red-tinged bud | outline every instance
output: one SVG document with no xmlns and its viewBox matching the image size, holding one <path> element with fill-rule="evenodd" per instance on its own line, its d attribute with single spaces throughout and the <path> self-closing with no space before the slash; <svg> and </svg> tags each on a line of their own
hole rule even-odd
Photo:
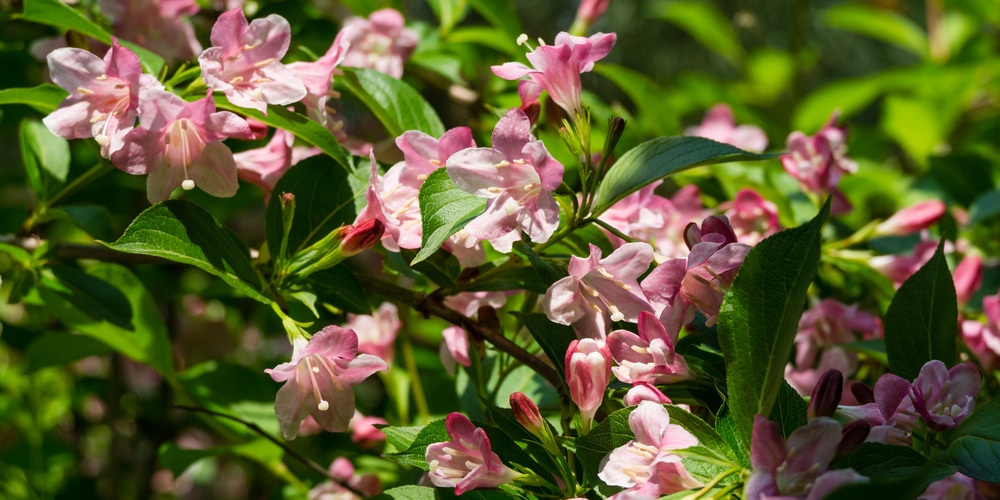
<svg viewBox="0 0 1000 500">
<path fill-rule="evenodd" d="M 353 226 L 345 226 L 342 233 L 344 236 L 340 246 L 341 251 L 347 256 L 354 255 L 364 250 L 374 247 L 382 238 L 385 228 L 383 223 L 375 218 Z"/>
<path fill-rule="evenodd" d="M 256 119 L 247 117 L 247 122 L 251 132 L 250 140 L 255 140 L 260 139 L 266 137 L 267 133 L 269 129 L 268 125 Z"/>
<path fill-rule="evenodd" d="M 846 425 L 842 428 L 841 435 L 841 440 L 837 448 L 835 457 L 842 457 L 858 449 L 865 441 L 870 433 L 871 427 L 867 421 L 863 420 L 857 420 Z"/>
<path fill-rule="evenodd" d="M 591 26 L 598 21 L 607 9 L 611 0 L 582 0 L 577 12 L 574 22 L 570 30 L 571 35 L 583 36 Z"/>
<path fill-rule="evenodd" d="M 570 345 L 565 356 L 565 370 L 567 384 L 570 390 L 571 398 L 581 411 L 582 433 L 588 432 L 598 409 L 602 405 L 604 393 L 610 381 L 612 356 L 606 341 L 589 338 L 580 340 L 574 340 Z"/>
<path fill-rule="evenodd" d="M 941 200 L 930 200 L 912 205 L 897 212 L 877 226 L 875 234 L 881 236 L 905 235 L 914 233 L 926 228 L 938 220 L 946 211 L 946 205 Z"/>
<path fill-rule="evenodd" d="M 983 266 L 982 259 L 976 255 L 967 255 L 956 267 L 953 274 L 953 279 L 955 286 L 957 299 L 960 306 L 964 305 L 981 286 L 983 277 Z"/>
<path fill-rule="evenodd" d="M 807 412 L 807 416 L 810 420 L 817 417 L 832 417 L 837 409 L 841 398 L 843 387 L 843 377 L 840 371 L 835 369 L 831 369 L 823 374 L 813 390 Z"/>
<path fill-rule="evenodd" d="M 850 384 L 850 389 L 852 394 L 855 398 L 859 405 L 863 405 L 876 402 L 875 395 L 873 388 L 864 383 L 855 381 Z"/>
<path fill-rule="evenodd" d="M 531 124 L 533 125 L 537 123 L 540 115 L 541 107 L 539 100 L 534 100 L 527 103 L 524 103 L 521 107 L 521 109 L 525 114 L 528 118 Z"/>
<path fill-rule="evenodd" d="M 533 435 L 539 439 L 541 444 L 551 453 L 558 455 L 561 453 L 549 426 L 542 417 L 536 404 L 524 394 L 520 392 L 515 392 L 510 395 L 509 401 L 515 417 L 520 424 Z"/>
</svg>

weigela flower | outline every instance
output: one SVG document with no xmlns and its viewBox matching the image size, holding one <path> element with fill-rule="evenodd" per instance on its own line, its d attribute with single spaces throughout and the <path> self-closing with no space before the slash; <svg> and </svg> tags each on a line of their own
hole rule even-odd
<svg viewBox="0 0 1000 500">
<path fill-rule="evenodd" d="M 907 207 L 898 211 L 877 226 L 875 234 L 879 236 L 886 236 L 905 235 L 915 233 L 928 227 L 942 217 L 946 211 L 946 205 L 940 200 L 927 200 Z"/>
<path fill-rule="evenodd" d="M 639 382 L 634 384 L 632 388 L 628 390 L 623 400 L 627 406 L 633 406 L 637 405 L 643 401 L 651 401 L 658 404 L 669 404 L 673 401 L 653 385 L 645 382 Z"/>
<path fill-rule="evenodd" d="M 960 309 L 964 306 L 981 286 L 983 278 L 983 262 L 981 256 L 970 254 L 965 256 L 956 266 L 952 275 L 956 291 L 956 296 Z"/>
<path fill-rule="evenodd" d="M 938 500 L 942 499 L 955 500 L 986 500 L 987 497 L 976 489 L 975 480 L 956 471 L 954 475 L 931 483 L 923 493 L 918 498 L 918 500 Z"/>
<path fill-rule="evenodd" d="M 512 291 L 502 292 L 478 291 L 476 292 L 464 292 L 444 298 L 444 304 L 450 308 L 461 313 L 465 316 L 471 318 L 475 317 L 479 311 L 480 307 L 487 306 L 498 309 L 506 305 L 507 297 Z"/>
<path fill-rule="evenodd" d="M 465 415 L 458 413 L 450 413 L 445 423 L 451 441 L 431 444 L 426 448 L 426 459 L 429 465 L 429 476 L 432 483 L 440 487 L 454 487 L 456 495 L 460 495 L 467 491 L 479 488 L 492 488 L 512 481 L 521 474 L 505 466 L 496 453 L 492 452 L 490 441 L 484 430 L 475 426 Z"/>
<path fill-rule="evenodd" d="M 686 129 L 685 135 L 702 137 L 733 146 L 754 153 L 761 153 L 766 149 L 768 142 L 767 136 L 761 128 L 751 125 L 745 125 L 735 126 L 733 114 L 728 105 L 720 103 L 711 108 L 704 118 L 700 126 Z"/>
<path fill-rule="evenodd" d="M 308 116 L 326 127 L 328 120 L 328 113 L 326 107 L 326 103 L 331 94 L 331 85 L 335 69 L 342 63 L 350 46 L 349 39 L 353 29 L 345 28 L 339 32 L 325 54 L 313 62 L 295 62 L 284 66 L 299 78 L 306 90 L 306 95 L 302 100 Z"/>
<path fill-rule="evenodd" d="M 307 415 L 311 415 L 322 428 L 330 432 L 341 432 L 347 430 L 355 411 L 353 386 L 378 371 L 385 370 L 389 367 L 382 359 L 368 354 L 358 354 L 358 337 L 354 331 L 331 325 L 314 334 L 308 343 L 296 343 L 291 361 L 280 364 L 274 368 L 265 370 L 276 382 L 286 382 L 276 395 L 275 412 L 280 424 L 283 436 L 287 439 L 294 439 L 301 423 Z"/>
<path fill-rule="evenodd" d="M 142 73 L 140 61 L 136 55 L 113 38 L 112 45 L 102 60 L 92 53 L 76 48 L 60 48 L 48 54 L 47 58 L 51 79 L 69 92 L 69 96 L 42 121 L 54 135 L 70 139 L 94 137 L 101 147 L 101 155 L 106 158 L 123 147 L 125 134 L 132 130 L 139 111 L 140 94 L 164 88 L 154 77 Z"/>
<path fill-rule="evenodd" d="M 656 235 L 665 225 L 665 214 L 675 210 L 670 200 L 655 194 L 655 190 L 663 181 L 656 181 L 627 196 L 602 213 L 599 218 L 624 234 L 637 240 L 652 243 Z M 625 241 L 607 232 L 612 245 L 619 246 Z"/>
<path fill-rule="evenodd" d="M 212 46 L 205 50 L 198 58 L 202 69 L 202 77 L 208 87 L 223 92 L 229 101 L 238 106 L 256 109 L 267 115 L 267 104 L 286 105 L 297 102 L 307 96 L 306 88 L 293 72 L 280 63 L 290 45 L 291 27 L 283 17 L 273 14 L 248 24 L 241 7 L 223 13 L 212 28 L 211 37 Z"/>
<path fill-rule="evenodd" d="M 982 383 L 982 375 L 977 367 L 970 363 L 959 363 L 949 370 L 944 363 L 938 360 L 931 360 L 924 365 L 910 388 L 910 394 L 914 407 L 921 415 L 928 428 L 937 431 L 942 431 L 956 427 L 971 414 L 975 406 L 975 399 Z"/>
<path fill-rule="evenodd" d="M 725 216 L 710 216 L 703 221 L 701 227 L 691 222 L 685 231 L 685 240 L 691 251 L 687 258 L 670 259 L 656 267 L 642 283 L 642 289 L 648 299 L 662 309 L 659 318 L 671 335 L 676 335 L 684 325 L 692 321 L 696 310 L 706 316 L 706 325 L 711 326 L 715 324 L 725 292 L 731 284 L 742 262 L 751 249 L 749 245 L 736 243 L 736 237 Z"/>
<path fill-rule="evenodd" d="M 339 456 L 330 466 L 328 472 L 330 477 L 337 481 L 325 481 L 312 488 L 308 494 L 308 500 L 353 500 L 362 498 L 339 483 L 344 482 L 355 490 L 363 493 L 368 497 L 374 496 L 382 491 L 382 486 L 377 474 L 356 474 L 355 469 L 349 459 Z"/>
<path fill-rule="evenodd" d="M 824 417 L 815 418 L 806 425 L 795 430 L 785 442 L 776 423 L 756 414 L 751 443 L 751 460 L 753 471 L 746 485 L 744 498 L 755 499 L 771 497 L 780 495 L 785 498 L 821 499 L 827 494 L 844 485 L 867 482 L 867 478 L 850 469 L 828 470 L 835 456 L 841 440 L 841 425 L 834 420 Z"/>
<path fill-rule="evenodd" d="M 582 0 L 578 8 L 571 32 L 578 33 L 585 33 L 604 13 L 610 4 L 610 0 Z"/>
<path fill-rule="evenodd" d="M 499 77 L 508 80 L 517 80 L 525 76 L 529 78 L 519 82 L 519 92 L 522 102 L 526 104 L 537 100 L 543 90 L 547 91 L 552 100 L 569 114 L 573 119 L 581 113 L 580 97 L 582 90 L 580 73 L 592 71 L 595 62 L 605 57 L 615 44 L 616 34 L 597 33 L 589 37 L 573 36 L 563 31 L 556 36 L 554 45 L 542 45 L 526 55 L 533 68 L 517 62 L 509 62 L 499 66 L 491 66 L 493 73 Z"/>
<path fill-rule="evenodd" d="M 669 413 L 662 405 L 649 401 L 641 401 L 629 416 L 629 424 L 635 439 L 609 453 L 601 462 L 598 477 L 609 485 L 633 489 L 645 488 L 644 492 L 652 494 L 646 498 L 656 498 L 680 491 L 703 486 L 698 480 L 694 479 L 681 463 L 682 457 L 672 451 L 697 446 L 699 442 L 695 436 L 681 426 L 670 423 Z"/>
<path fill-rule="evenodd" d="M 216 112 L 216 105 L 210 93 L 206 98 L 188 103 L 172 93 L 160 90 L 150 90 L 148 97 L 140 102 L 140 126 L 127 134 L 123 148 L 112 154 L 111 160 L 116 167 L 134 175 L 147 174 L 147 196 L 151 204 L 166 200 L 174 189 L 182 185 L 187 191 L 197 186 L 209 194 L 219 197 L 232 197 L 238 189 L 237 170 L 232 152 L 221 141 L 229 137 L 249 138 L 253 135 L 246 120 L 230 112 Z"/>
<path fill-rule="evenodd" d="M 477 196 L 487 198 L 486 210 L 465 227 L 465 231 L 478 238 L 488 240 L 498 251 L 509 253 L 523 230 L 534 243 L 546 242 L 559 225 L 559 209 L 552 194 L 562 181 L 564 167 L 550 155 L 542 143 L 530 134 L 531 125 L 526 115 L 518 108 L 510 110 L 497 124 L 492 134 L 493 148 L 469 148 L 453 154 L 447 159 L 446 166 L 448 174 L 458 187 Z"/>
<path fill-rule="evenodd" d="M 1000 359 L 1000 293 L 995 295 L 984 297 L 982 307 L 986 320 L 986 324 L 975 320 L 966 319 L 961 322 L 961 329 L 963 337 L 969 347 L 975 354 L 982 366 L 986 369 L 992 369 Z"/>
<path fill-rule="evenodd" d="M 601 251 L 596 245 L 590 244 L 590 255 L 587 259 L 571 256 L 568 268 L 569 276 L 556 281 L 546 292 L 542 300 L 542 305 L 549 319 L 556 323 L 573 326 L 578 337 L 601 339 L 606 337 L 612 321 L 636 322 L 641 311 L 654 312 L 642 292 L 636 279 L 647 270 L 653 258 L 652 248 L 644 243 L 628 243 L 618 248 L 607 257 L 603 259 Z"/>
<path fill-rule="evenodd" d="M 343 30 L 350 30 L 346 40 L 350 47 L 342 64 L 347 67 L 368 68 L 384 73 L 398 79 L 403 75 L 403 65 L 413 52 L 419 39 L 417 34 L 412 30 L 405 28 L 404 19 L 401 13 L 393 9 L 387 8 L 372 12 L 367 19 L 355 17 L 346 19 Z"/>
<path fill-rule="evenodd" d="M 374 426 L 379 424 L 384 425 L 389 423 L 384 418 L 373 416 L 366 416 L 356 410 L 348 425 L 351 430 L 351 440 L 364 448 L 370 448 L 386 440 L 385 434 Z"/>
<path fill-rule="evenodd" d="M 589 430 L 592 421 L 603 400 L 604 393 L 610 381 L 612 357 L 606 342 L 598 339 L 587 338 L 572 341 L 567 350 L 565 358 L 565 365 L 566 383 L 569 388 L 571 398 L 580 410 L 584 431 Z"/>
<path fill-rule="evenodd" d="M 457 363 L 466 367 L 471 366 L 471 359 L 469 355 L 469 346 L 468 333 L 460 327 L 456 326 L 448 326 L 442 332 L 442 341 L 439 354 L 446 371 L 450 374 L 454 375 Z"/>
<path fill-rule="evenodd" d="M 731 201 L 720 204 L 719 208 L 726 215 L 739 242 L 754 246 L 765 238 L 777 232 L 780 228 L 778 221 L 778 213 L 776 205 L 772 202 L 763 198 L 760 194 L 750 188 L 744 188 L 739 190 Z"/>
<path fill-rule="evenodd" d="M 347 314 L 347 322 L 344 327 L 355 331 L 358 336 L 359 352 L 376 356 L 391 364 L 394 356 L 393 344 L 401 327 L 397 306 L 389 302 L 383 302 L 377 310 L 371 315 L 363 315 Z"/>
<path fill-rule="evenodd" d="M 612 368 L 613 373 L 622 382 L 631 384 L 643 382 L 654 384 L 668 384 L 691 378 L 687 365 L 683 357 L 673 351 L 677 335 L 670 335 L 653 313 L 644 311 L 639 314 L 638 325 L 638 335 L 626 330 L 616 330 L 609 335 L 607 340 L 612 356 L 618 365 Z"/>
<path fill-rule="evenodd" d="M 282 129 L 276 129 L 272 137 L 264 147 L 242 151 L 233 155 L 237 168 L 238 178 L 261 187 L 265 192 L 264 200 L 268 199 L 277 182 L 286 171 L 303 159 L 321 154 L 321 150 L 314 147 L 294 147 L 294 134 Z"/>
<path fill-rule="evenodd" d="M 199 12 L 200 8 L 196 0 L 97 0 L 101 13 L 109 17 L 114 23 L 114 33 L 123 39 L 134 42 L 157 53 L 169 61 L 185 60 L 190 59 L 202 52 L 202 47 L 196 37 L 189 17 Z"/>
<path fill-rule="evenodd" d="M 857 172 L 857 163 L 846 157 L 846 129 L 835 125 L 840 113 L 834 113 L 827 124 L 817 132 L 815 136 L 809 137 L 799 131 L 792 132 L 787 139 L 788 154 L 781 156 L 781 161 L 785 170 L 796 179 L 805 191 L 821 195 L 832 194 L 834 197 L 832 213 L 844 213 L 850 209 L 850 205 L 841 192 L 836 189 L 842 175 Z"/>
<path fill-rule="evenodd" d="M 912 253 L 905 255 L 895 254 L 874 256 L 869 259 L 869 266 L 893 280 L 897 288 L 932 258 L 937 248 L 939 242 L 928 239 L 927 233 L 922 233 L 920 242 L 915 245 Z M 945 243 L 945 253 L 952 252 L 953 246 L 949 243 Z"/>
<path fill-rule="evenodd" d="M 874 401 L 857 406 L 840 406 L 835 414 L 850 421 L 865 420 L 871 428 L 865 441 L 907 446 L 911 445 L 911 434 L 919 425 L 919 414 L 915 409 L 910 395 L 911 383 L 895 374 L 887 373 L 879 377 L 875 384 L 872 394 Z"/>
</svg>

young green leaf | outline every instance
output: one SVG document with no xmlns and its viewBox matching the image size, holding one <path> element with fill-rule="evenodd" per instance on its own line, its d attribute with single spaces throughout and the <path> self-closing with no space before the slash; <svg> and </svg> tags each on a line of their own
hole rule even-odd
<svg viewBox="0 0 1000 500">
<path fill-rule="evenodd" d="M 371 498 L 370 500 L 436 500 L 436 489 L 431 487 L 412 485 L 406 485 L 389 489 Z"/>
<path fill-rule="evenodd" d="M 749 446 L 754 415 L 770 415 L 784 382 L 784 368 L 790 357 L 799 320 L 804 307 L 807 290 L 815 275 L 820 259 L 821 229 L 829 213 L 830 203 L 829 198 L 816 217 L 803 226 L 783 231 L 762 241 L 747 256 L 726 295 L 719 314 L 718 333 L 727 368 L 728 403 L 741 438 Z"/>
<path fill-rule="evenodd" d="M 591 215 L 595 216 L 599 215 L 623 198 L 653 182 L 671 175 L 697 166 L 738 161 L 753 161 L 773 158 L 777 155 L 769 154 L 757 155 L 726 144 L 699 137 L 660 137 L 640 144 L 625 153 L 614 163 L 597 189 Z"/>
<path fill-rule="evenodd" d="M 115 242 L 103 244 L 111 249 L 127 253 L 153 256 L 197 267 L 224 280 L 228 284 L 249 297 L 264 303 L 270 303 L 270 299 L 260 293 L 260 279 L 252 265 L 247 246 L 205 210 L 191 203 L 180 200 L 170 200 L 153 206 L 141 213 Z"/>
<path fill-rule="evenodd" d="M 946 435 L 950 442 L 942 457 L 964 474 L 973 478 L 994 483 L 1000 482 L 1000 399 L 994 399 L 974 409 L 976 410 L 952 432 Z"/>
<path fill-rule="evenodd" d="M 59 105 L 69 94 L 63 89 L 53 84 L 43 84 L 38 86 L 29 88 L 13 88 L 0 90 L 0 105 L 9 104 L 25 104 L 42 113 L 48 114 L 57 109 Z"/>
<path fill-rule="evenodd" d="M 448 175 L 445 169 L 441 168 L 431 173 L 425 181 L 419 192 L 419 202 L 422 219 L 422 247 L 411 263 L 411 266 L 429 257 L 452 235 L 459 231 L 473 219 L 485 210 L 486 200 L 468 193 L 457 186 Z"/>
<path fill-rule="evenodd" d="M 446 442 L 450 440 L 445 424 L 445 419 L 440 419 L 432 422 L 423 427 L 406 450 L 395 453 L 388 453 L 384 456 L 389 459 L 401 464 L 414 466 L 424 470 L 429 470 L 429 465 L 426 459 L 426 449 L 429 445 L 440 442 Z"/>
<path fill-rule="evenodd" d="M 405 82 L 375 70 L 356 68 L 341 68 L 346 75 L 337 79 L 337 83 L 342 85 L 368 107 L 392 137 L 397 137 L 410 130 L 417 130 L 439 138 L 445 131 L 444 126 L 434 110 L 418 92 Z"/>
<path fill-rule="evenodd" d="M 33 120 L 23 120 L 20 127 L 20 142 L 23 161 L 29 181 L 39 198 L 46 199 L 52 185 L 65 182 L 70 166 L 70 151 L 68 141 L 51 133 L 46 126 L 39 121 Z"/>
<path fill-rule="evenodd" d="M 958 329 L 957 319 L 958 313 L 955 287 L 944 256 L 943 240 L 930 260 L 900 286 L 886 313 L 884 330 L 885 346 L 891 371 L 907 380 L 914 380 L 925 363 L 931 360 L 940 360 L 950 367 L 956 363 L 956 333 Z"/>
<path fill-rule="evenodd" d="M 799 428 L 807 423 L 807 415 L 808 405 L 798 393 L 784 380 L 777 398 L 770 414 L 769 419 L 779 424 L 782 435 L 787 439 L 795 429 Z"/>
</svg>

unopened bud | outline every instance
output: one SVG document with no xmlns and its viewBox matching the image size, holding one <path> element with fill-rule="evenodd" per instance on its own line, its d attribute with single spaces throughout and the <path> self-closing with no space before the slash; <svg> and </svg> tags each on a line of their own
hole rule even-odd
<svg viewBox="0 0 1000 500">
<path fill-rule="evenodd" d="M 525 103 L 521 106 L 521 110 L 525 113 L 529 120 L 532 125 L 536 124 L 540 116 L 541 106 L 539 100 L 534 100 L 527 103 Z"/>
<path fill-rule="evenodd" d="M 967 255 L 955 268 L 953 275 L 953 279 L 956 291 L 956 297 L 960 305 L 966 304 L 975 292 L 980 288 L 983 278 L 983 266 L 982 259 L 976 255 Z"/>
<path fill-rule="evenodd" d="M 381 239 L 383 235 L 385 227 L 383 223 L 377 219 L 371 219 L 356 225 L 344 227 L 346 233 L 340 244 L 340 248 L 345 255 L 345 257 L 354 255 L 364 250 L 374 247 Z"/>
<path fill-rule="evenodd" d="M 604 393 L 610 381 L 612 358 L 610 349 L 605 341 L 589 338 L 585 338 L 581 340 L 573 340 L 569 346 L 565 358 L 565 365 L 566 381 L 570 391 L 571 398 L 580 410 L 583 434 L 588 432 L 598 409 L 602 405 Z"/>
<path fill-rule="evenodd" d="M 624 401 L 627 406 L 635 406 L 644 401 L 651 401 L 660 404 L 672 404 L 671 400 L 657 388 L 651 384 L 644 382 L 639 382 L 634 384 L 632 388 L 625 394 Z"/>
<path fill-rule="evenodd" d="M 574 22 L 570 30 L 571 34 L 578 36 L 584 35 L 587 31 L 604 13 L 610 4 L 610 0 L 582 0 L 577 12 Z"/>
<path fill-rule="evenodd" d="M 255 140 L 260 139 L 266 137 L 269 127 L 268 125 L 256 119 L 248 117 L 246 121 L 249 126 L 251 134 L 250 140 Z"/>
<path fill-rule="evenodd" d="M 610 119 L 602 153 L 604 157 L 609 158 L 611 157 L 613 152 L 620 140 L 623 134 L 626 125 L 626 121 L 620 117 L 615 117 Z"/>
<path fill-rule="evenodd" d="M 524 394 L 520 392 L 515 392 L 510 395 L 509 401 L 516 420 L 526 429 L 533 434 L 537 435 L 545 427 L 545 423 L 536 404 Z"/>
<path fill-rule="evenodd" d="M 891 236 L 912 234 L 928 227 L 942 217 L 946 210 L 945 204 L 939 200 L 930 200 L 924 202 L 920 202 L 898 211 L 888 219 L 879 224 L 876 229 L 875 234 L 881 236 Z"/>
<path fill-rule="evenodd" d="M 831 369 L 823 374 L 813 390 L 810 402 L 808 407 L 807 416 L 810 420 L 817 417 L 833 417 L 841 398 L 843 387 L 843 377 L 840 371 L 835 369 Z"/>
<path fill-rule="evenodd" d="M 874 391 L 871 387 L 864 383 L 855 381 L 850 384 L 850 389 L 858 404 L 862 405 L 876 402 L 875 399 Z"/>
<path fill-rule="evenodd" d="M 836 457 L 842 457 L 852 452 L 860 447 L 865 441 L 870 433 L 871 427 L 867 421 L 863 420 L 858 420 L 845 425 L 842 429 L 842 436 L 836 452 Z"/>
</svg>

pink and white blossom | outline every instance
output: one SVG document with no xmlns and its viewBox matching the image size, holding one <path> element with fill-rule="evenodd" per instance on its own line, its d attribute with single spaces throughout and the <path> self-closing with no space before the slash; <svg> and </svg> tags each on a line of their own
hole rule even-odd
<svg viewBox="0 0 1000 500">
<path fill-rule="evenodd" d="M 966 304 L 981 286 L 983 278 L 983 262 L 980 256 L 973 254 L 969 254 L 964 257 L 956 266 L 952 275 L 956 291 L 956 296 L 960 309 Z"/>
<path fill-rule="evenodd" d="M 650 401 L 659 404 L 669 404 L 673 402 L 655 386 L 646 382 L 637 382 L 627 392 L 623 400 L 627 406 L 634 406 L 639 404 L 643 401 Z"/>
<path fill-rule="evenodd" d="M 720 204 L 718 208 L 726 215 L 739 242 L 754 246 L 765 238 L 774 234 L 780 229 L 777 207 L 773 202 L 765 199 L 757 192 L 749 188 L 744 188 L 739 190 L 731 201 Z"/>
<path fill-rule="evenodd" d="M 200 8 L 196 0 L 97 0 L 101 13 L 113 20 L 115 34 L 120 38 L 134 42 L 164 57 L 168 62 L 191 59 L 202 52 L 202 47 L 196 37 L 189 17 L 198 13 Z"/>
<path fill-rule="evenodd" d="M 286 105 L 301 101 L 307 94 L 305 86 L 293 72 L 280 63 L 290 45 L 291 27 L 283 17 L 273 14 L 248 24 L 241 7 L 223 13 L 212 28 L 211 37 L 212 46 L 205 50 L 198 58 L 202 71 L 202 77 L 208 87 L 223 92 L 229 101 L 238 106 L 255 109 L 267 115 L 267 104 Z"/>
<path fill-rule="evenodd" d="M 850 204 L 837 187 L 842 176 L 857 172 L 857 163 L 847 157 L 846 128 L 835 126 L 840 113 L 834 113 L 828 122 L 811 138 L 799 131 L 792 132 L 787 139 L 788 154 L 781 156 L 783 168 L 798 181 L 803 190 L 823 196 L 830 194 L 834 197 L 832 210 L 835 214 L 847 212 L 850 208 Z"/>
<path fill-rule="evenodd" d="M 931 360 L 924 365 L 910 388 L 910 396 L 916 409 L 921 415 L 928 428 L 937 431 L 942 431 L 956 427 L 971 414 L 975 406 L 975 399 L 982 383 L 982 375 L 978 368 L 970 363 L 960 363 L 949 369 L 940 360 Z"/>
<path fill-rule="evenodd" d="M 328 475 L 336 481 L 325 481 L 312 488 L 308 494 L 308 500 L 358 500 L 362 498 L 341 484 L 345 483 L 356 491 L 365 494 L 367 498 L 374 496 L 382 491 L 382 485 L 377 475 L 369 473 L 357 474 L 353 465 L 346 457 L 337 457 L 328 469 Z"/>
<path fill-rule="evenodd" d="M 314 334 L 307 343 L 299 342 L 295 344 L 291 361 L 277 365 L 274 369 L 264 370 L 277 382 L 286 382 L 276 395 L 275 410 L 284 437 L 289 440 L 296 438 L 301 422 L 310 414 L 322 428 L 330 432 L 346 431 L 355 412 L 354 394 L 352 387 L 376 372 L 387 369 L 388 365 L 380 358 L 367 354 L 358 354 L 358 337 L 354 331 L 331 325 Z"/>
<path fill-rule="evenodd" d="M 605 57 L 615 44 L 616 34 L 597 33 L 589 37 L 574 36 L 562 31 L 556 36 L 554 45 L 542 45 L 526 55 L 533 68 L 518 62 L 509 62 L 499 66 L 490 67 L 494 74 L 506 80 L 518 80 L 527 75 L 528 79 L 520 80 L 518 89 L 523 104 L 528 104 L 537 100 L 543 90 L 547 91 L 551 99 L 574 119 L 581 113 L 580 97 L 582 90 L 580 73 L 592 71 L 595 62 Z"/>
<path fill-rule="evenodd" d="M 895 213 L 876 227 L 875 234 L 881 236 L 891 236 L 912 234 L 927 228 L 941 218 L 946 213 L 946 205 L 940 200 L 927 200 L 909 206 Z"/>
<path fill-rule="evenodd" d="M 470 193 L 487 199 L 485 212 L 474 219 L 465 227 L 465 231 L 478 238 L 488 240 L 499 252 L 510 253 L 514 242 L 519 240 L 522 230 L 533 242 L 542 243 L 547 241 L 559 224 L 559 209 L 552 194 L 562 181 L 564 167 L 550 155 L 543 143 L 532 136 L 530 120 L 520 109 L 514 108 L 499 120 L 492 134 L 493 148 L 468 148 L 453 154 L 446 161 L 447 173 L 457 186 Z"/>
<path fill-rule="evenodd" d="M 604 392 L 610 381 L 612 357 L 607 344 L 604 340 L 586 338 L 581 340 L 573 340 L 567 350 L 564 367 L 571 398 L 580 410 L 584 432 L 588 431 L 596 413 L 603 401 Z"/>
<path fill-rule="evenodd" d="M 313 62 L 298 61 L 284 66 L 290 71 L 303 83 L 306 93 L 302 101 L 306 109 L 307 116 L 325 126 L 328 124 L 328 112 L 326 108 L 326 103 L 331 94 L 332 79 L 336 68 L 342 63 L 350 46 L 349 39 L 352 33 L 353 28 L 343 28 L 337 35 L 325 54 Z"/>
<path fill-rule="evenodd" d="M 465 316 L 471 318 L 475 317 L 481 307 L 487 306 L 498 309 L 504 306 L 511 291 L 504 292 L 478 291 L 476 292 L 462 292 L 455 295 L 449 296 L 444 299 L 444 304 L 450 308 L 461 313 Z"/>
<path fill-rule="evenodd" d="M 968 319 L 963 320 L 960 326 L 961 332 L 966 343 L 975 355 L 982 366 L 987 370 L 994 369 L 1000 362 L 1000 293 L 990 296 L 984 297 L 982 306 L 986 321 L 985 324 L 979 321 Z"/>
<path fill-rule="evenodd" d="M 49 53 L 47 58 L 50 75 L 55 83 L 69 92 L 69 96 L 42 121 L 54 135 L 70 139 L 94 137 L 101 147 L 101 156 L 108 158 L 123 147 L 126 134 L 134 128 L 134 124 L 139 112 L 140 96 L 152 90 L 162 90 L 163 86 L 153 76 L 144 74 L 138 57 L 130 50 L 120 45 L 117 39 L 112 39 L 112 46 L 102 60 L 90 52 L 75 48 L 60 48 Z"/>
<path fill-rule="evenodd" d="M 546 292 L 542 300 L 543 309 L 550 320 L 558 324 L 572 325 L 579 338 L 604 339 L 613 321 L 637 322 L 642 311 L 653 312 L 653 308 L 642 292 L 636 279 L 648 269 L 653 257 L 652 247 L 644 243 L 628 243 L 620 247 L 604 259 L 598 246 L 591 244 L 589 258 L 571 256 L 568 268 L 569 275 L 555 282 Z"/>
<path fill-rule="evenodd" d="M 385 8 L 371 13 L 367 19 L 356 17 L 345 20 L 343 31 L 350 30 L 344 41 L 350 45 L 342 64 L 347 67 L 370 68 L 398 79 L 402 76 L 404 63 L 412 54 L 419 40 L 417 33 L 405 27 L 404 19 L 401 13 L 393 9 Z"/>
<path fill-rule="evenodd" d="M 174 189 L 183 186 L 187 191 L 197 186 L 209 194 L 219 197 L 232 197 L 238 189 L 237 170 L 232 152 L 222 142 L 226 137 L 250 138 L 252 133 L 245 119 L 229 112 L 216 112 L 216 105 L 210 94 L 204 99 L 188 102 L 169 92 L 158 90 L 150 90 L 147 99 L 140 101 L 140 125 L 126 135 L 124 146 L 112 155 L 111 160 L 116 167 L 134 175 L 147 174 L 147 196 L 151 204 L 166 200 Z"/>
<path fill-rule="evenodd" d="M 766 149 L 768 142 L 767 136 L 762 129 L 753 125 L 744 125 L 736 126 L 732 111 L 728 105 L 721 103 L 712 107 L 705 116 L 700 126 L 685 129 L 685 135 L 702 137 L 733 146 L 754 153 L 761 153 Z"/>
<path fill-rule="evenodd" d="M 286 171 L 303 159 L 321 154 L 321 150 L 315 147 L 299 146 L 294 146 L 294 134 L 282 129 L 276 129 L 273 135 L 266 145 L 260 148 L 242 151 L 233 155 L 237 168 L 237 174 L 240 179 L 258 186 L 265 190 L 266 201 L 277 182 Z"/>
<path fill-rule="evenodd" d="M 465 415 L 458 413 L 450 413 L 445 423 L 451 441 L 427 445 L 426 458 L 429 465 L 429 476 L 432 483 L 440 487 L 454 487 L 456 496 L 477 488 L 490 488 L 511 482 L 522 474 L 507 467 L 492 450 L 489 438 L 484 430 L 475 426 Z"/>
<path fill-rule="evenodd" d="M 656 498 L 677 492 L 703 486 L 686 469 L 682 463 L 682 456 L 671 452 L 699 445 L 698 439 L 683 427 L 670 423 L 669 413 L 662 405 L 649 401 L 642 401 L 629 415 L 629 425 L 636 439 L 611 451 L 601 462 L 598 477 L 609 485 L 629 488 L 623 493 L 634 492 L 641 489 L 646 498 Z"/>
<path fill-rule="evenodd" d="M 457 364 L 467 367 L 471 366 L 470 347 L 468 335 L 467 331 L 460 327 L 452 325 L 445 328 L 442 332 L 442 341 L 439 354 L 443 365 L 448 373 L 454 375 Z"/>
<path fill-rule="evenodd" d="M 351 440 L 363 448 L 371 448 L 386 440 L 385 434 L 374 425 L 385 425 L 389 423 L 383 418 L 375 416 L 366 416 L 356 410 L 349 423 L 349 427 L 351 431 Z"/>
<path fill-rule="evenodd" d="M 394 357 L 393 344 L 402 325 L 399 318 L 397 306 L 390 302 L 384 302 L 370 315 L 347 314 L 347 322 L 344 327 L 355 331 L 358 337 L 358 352 L 373 355 L 382 359 L 387 363 L 391 364 Z"/>
<path fill-rule="evenodd" d="M 618 365 L 611 370 L 619 381 L 630 384 L 642 383 L 657 384 L 668 384 L 693 378 L 683 357 L 675 352 L 676 333 L 671 336 L 653 313 L 644 311 L 639 313 L 638 326 L 638 335 L 626 330 L 616 330 L 609 335 L 607 340 L 611 354 Z"/>
<path fill-rule="evenodd" d="M 986 500 L 987 498 L 984 494 L 977 491 L 975 481 L 971 478 L 957 471 L 955 474 L 946 478 L 931 483 L 921 495 L 916 499 L 921 500 L 938 500 L 942 499 L 953 500 Z"/>
</svg>

